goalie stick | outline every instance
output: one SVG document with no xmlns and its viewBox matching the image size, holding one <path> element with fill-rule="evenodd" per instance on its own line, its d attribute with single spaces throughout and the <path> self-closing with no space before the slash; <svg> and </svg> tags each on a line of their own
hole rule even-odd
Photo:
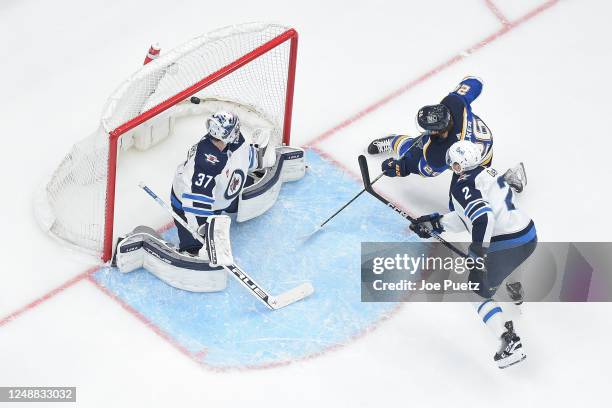
<svg viewBox="0 0 612 408">
<path fill-rule="evenodd" d="M 364 185 L 364 190 L 366 191 L 392 209 L 401 216 L 411 223 L 415 223 L 416 220 L 396 205 L 383 197 L 374 190 L 370 181 L 369 171 L 366 157 L 363 155 L 359 155 L 358 160 L 360 169 Z M 429 228 L 423 226 L 430 235 L 456 254 L 465 258 L 468 258 L 469 256 L 443 238 L 436 232 Z"/>
<path fill-rule="evenodd" d="M 310 282 L 306 282 L 277 296 L 271 295 L 258 284 L 245 272 L 235 263 L 229 266 L 221 266 L 235 278 L 257 298 L 268 307 L 273 310 L 282 308 L 307 297 L 314 292 L 314 288 Z M 202 244 L 206 245 L 204 238 L 191 229 L 191 227 L 181 218 L 159 197 L 147 186 L 142 181 L 138 185 L 162 207 L 171 214 L 176 221 L 185 228 Z"/>
</svg>

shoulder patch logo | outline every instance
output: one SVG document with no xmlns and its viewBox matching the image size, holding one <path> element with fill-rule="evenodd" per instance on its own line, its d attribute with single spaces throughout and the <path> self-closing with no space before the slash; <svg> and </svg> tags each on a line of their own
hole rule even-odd
<svg viewBox="0 0 612 408">
<path fill-rule="evenodd" d="M 212 163 L 210 164 L 215 164 L 219 163 L 219 160 L 215 155 L 211 154 L 204 154 L 205 157 L 207 162 Z"/>
</svg>

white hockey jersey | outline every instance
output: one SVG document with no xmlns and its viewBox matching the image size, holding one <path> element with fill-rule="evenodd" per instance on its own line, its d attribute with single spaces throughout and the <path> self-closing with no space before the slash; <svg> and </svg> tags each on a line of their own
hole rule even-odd
<svg viewBox="0 0 612 408">
<path fill-rule="evenodd" d="M 223 211 L 234 212 L 237 207 L 237 199 L 247 181 L 248 172 L 254 169 L 257 164 L 255 148 L 246 142 L 241 133 L 235 142 L 227 145 L 223 152 L 217 148 L 209 136 L 205 136 L 189 150 L 186 161 L 178 166 L 172 185 L 172 204 L 174 208 L 184 211 L 188 223 L 195 228 L 203 223 L 206 216 L 219 214 Z"/>
<path fill-rule="evenodd" d="M 451 185 L 449 206 L 452 211 L 442 216 L 441 223 L 445 230 L 455 232 L 466 229 L 472 234 L 472 243 L 480 245 L 486 250 L 492 251 L 506 249 L 521 245 L 536 238 L 536 231 L 534 223 L 526 214 L 516 207 L 513 198 L 513 193 L 504 179 L 503 175 L 499 175 L 495 169 L 491 168 L 478 167 L 475 169 L 464 173 Z"/>
</svg>

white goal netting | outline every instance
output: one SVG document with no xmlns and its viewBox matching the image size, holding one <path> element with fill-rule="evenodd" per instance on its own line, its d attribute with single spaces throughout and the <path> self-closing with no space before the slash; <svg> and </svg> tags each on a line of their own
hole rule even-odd
<svg viewBox="0 0 612 408">
<path fill-rule="evenodd" d="M 296 32 L 282 25 L 251 23 L 223 28 L 196 38 L 168 52 L 163 52 L 159 58 L 144 66 L 121 85 L 107 101 L 98 130 L 74 146 L 61 163 L 37 198 L 35 205 L 38 219 L 45 230 L 61 240 L 108 260 L 113 240 L 112 225 L 113 221 L 116 157 L 121 151 L 134 147 L 144 150 L 171 135 L 176 117 L 195 112 L 188 104 L 189 95 L 195 95 L 208 101 L 224 101 L 251 113 L 272 127 L 273 143 L 287 142 L 288 134 L 283 134 L 284 125 L 290 118 L 291 107 L 287 105 L 288 88 L 292 86 L 291 73 L 294 68 L 290 62 L 292 42 Z"/>
</svg>

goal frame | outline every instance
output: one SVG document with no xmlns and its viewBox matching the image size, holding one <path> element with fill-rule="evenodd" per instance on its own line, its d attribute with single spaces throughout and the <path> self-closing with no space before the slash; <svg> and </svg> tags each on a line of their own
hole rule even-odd
<svg viewBox="0 0 612 408">
<path fill-rule="evenodd" d="M 109 145 L 109 150 L 104 223 L 104 236 L 103 249 L 101 258 L 104 263 L 111 259 L 113 251 L 114 235 L 115 196 L 117 169 L 118 147 L 119 141 L 122 135 L 193 95 L 223 78 L 254 60 L 286 42 L 290 42 L 287 83 L 285 99 L 285 108 L 282 135 L 282 141 L 285 145 L 289 144 L 290 138 L 297 56 L 298 34 L 294 28 L 289 29 L 227 65 L 212 73 L 182 91 L 117 127 L 108 133 Z"/>
</svg>

